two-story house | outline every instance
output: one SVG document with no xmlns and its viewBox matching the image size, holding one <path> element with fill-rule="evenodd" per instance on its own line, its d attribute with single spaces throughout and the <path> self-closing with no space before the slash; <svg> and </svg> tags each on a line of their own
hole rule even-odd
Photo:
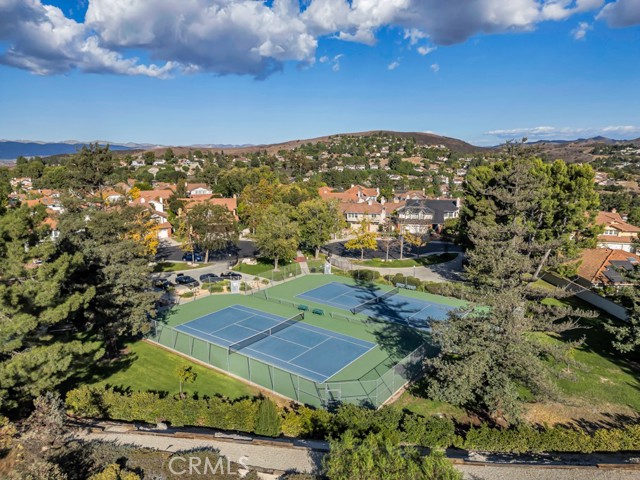
<svg viewBox="0 0 640 480">
<path fill-rule="evenodd" d="M 615 209 L 610 212 L 599 212 L 596 221 L 599 225 L 604 225 L 604 230 L 603 234 L 599 235 L 597 241 L 598 248 L 607 248 L 615 250 L 623 250 L 626 252 L 635 253 L 636 249 L 634 243 L 638 242 L 640 231 L 640 227 L 627 223 Z"/>
<path fill-rule="evenodd" d="M 396 221 L 399 231 L 419 235 L 424 235 L 432 231 L 439 233 L 444 226 L 446 220 L 458 218 L 460 213 L 460 208 L 461 204 L 459 199 L 416 199 L 410 198 L 395 210 Z"/>
</svg>

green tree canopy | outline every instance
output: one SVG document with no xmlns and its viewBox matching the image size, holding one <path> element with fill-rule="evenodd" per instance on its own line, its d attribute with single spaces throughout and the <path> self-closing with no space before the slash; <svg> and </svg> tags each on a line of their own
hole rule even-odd
<svg viewBox="0 0 640 480">
<path fill-rule="evenodd" d="M 254 235 L 255 242 L 260 252 L 261 256 L 274 261 L 274 269 L 278 269 L 279 260 L 287 261 L 292 260 L 296 255 L 299 242 L 299 228 L 297 223 L 290 220 L 286 206 L 281 204 L 277 204 L 264 211 L 256 227 L 256 231 Z"/>
<path fill-rule="evenodd" d="M 361 260 L 364 260 L 364 250 L 373 250 L 377 249 L 377 234 L 370 231 L 370 223 L 364 219 L 355 234 L 356 236 L 345 243 L 345 248 L 349 250 L 359 250 L 361 254 Z"/>
<path fill-rule="evenodd" d="M 69 277 L 83 270 L 83 256 L 77 251 L 61 252 L 56 244 L 47 240 L 48 228 L 41 224 L 46 214 L 42 208 L 32 209 L 22 207 L 9 210 L 0 217 L 0 409 L 5 409 L 14 407 L 56 387 L 72 375 L 75 370 L 94 361 L 102 355 L 99 343 L 79 339 L 62 333 L 69 330 L 71 319 L 82 314 L 84 308 L 95 298 L 96 290 L 90 286 L 86 288 L 75 288 L 67 283 Z M 36 259 L 44 262 L 36 267 L 32 261 Z"/>
<path fill-rule="evenodd" d="M 395 435 L 386 431 L 378 433 L 371 433 L 361 440 L 355 437 L 351 431 L 347 431 L 340 439 L 330 441 L 330 452 L 324 462 L 326 476 L 331 480 L 406 480 L 410 479 L 433 480 L 461 480 L 462 476 L 445 457 L 442 453 L 434 452 L 427 456 L 421 455 L 416 449 L 409 447 L 401 447 Z"/>
<path fill-rule="evenodd" d="M 233 213 L 223 206 L 206 203 L 202 203 L 196 205 L 187 212 L 187 220 L 191 235 L 193 235 L 196 243 L 205 250 L 205 263 L 208 262 L 210 251 L 222 250 L 232 244 L 237 243 L 239 235 L 238 225 L 234 217 Z"/>
<path fill-rule="evenodd" d="M 321 199 L 315 199 L 300 203 L 294 214 L 300 228 L 301 243 L 308 248 L 313 250 L 315 254 L 315 258 L 318 258 L 320 248 L 332 239 L 332 235 L 339 233 L 345 225 L 345 222 L 342 214 L 334 202 L 327 202 Z"/>
</svg>

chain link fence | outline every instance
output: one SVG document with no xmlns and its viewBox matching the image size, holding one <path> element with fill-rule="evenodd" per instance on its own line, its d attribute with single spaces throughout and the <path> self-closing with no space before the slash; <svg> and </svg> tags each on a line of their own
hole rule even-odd
<svg viewBox="0 0 640 480">
<path fill-rule="evenodd" d="M 394 365 L 389 367 L 386 363 L 379 364 L 361 377 L 356 380 L 318 383 L 259 360 L 244 355 L 241 351 L 230 353 L 226 348 L 197 338 L 154 320 L 148 338 L 152 342 L 188 356 L 245 381 L 260 386 L 280 395 L 304 404 L 319 408 L 329 408 L 341 403 L 349 403 L 379 408 L 409 382 L 418 378 L 423 373 L 426 348 L 422 346 L 412 352 Z"/>
</svg>

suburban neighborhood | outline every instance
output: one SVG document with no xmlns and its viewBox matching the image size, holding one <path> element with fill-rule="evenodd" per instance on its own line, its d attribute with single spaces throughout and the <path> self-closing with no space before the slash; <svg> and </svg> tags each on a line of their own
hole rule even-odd
<svg viewBox="0 0 640 480">
<path fill-rule="evenodd" d="M 640 480 L 640 61 L 640 0 L 395 0 L 0 0 L 0 355 L 0 480 Z"/>
</svg>

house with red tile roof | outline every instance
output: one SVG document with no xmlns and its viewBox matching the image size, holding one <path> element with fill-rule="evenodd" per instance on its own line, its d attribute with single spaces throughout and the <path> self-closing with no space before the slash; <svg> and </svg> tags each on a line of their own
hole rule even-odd
<svg viewBox="0 0 640 480">
<path fill-rule="evenodd" d="M 617 250 L 622 250 L 626 252 L 635 253 L 636 248 L 634 244 L 638 241 L 640 233 L 640 227 L 627 223 L 620 214 L 614 210 L 610 212 L 602 211 L 598 213 L 596 223 L 604 226 L 604 230 L 603 234 L 599 235 L 597 241 L 598 248 L 607 248 Z"/>
<path fill-rule="evenodd" d="M 349 189 L 342 191 L 336 190 L 329 187 L 320 187 L 318 190 L 320 197 L 325 200 L 336 200 L 340 202 L 345 202 L 362 203 L 372 201 L 376 203 L 381 191 L 377 188 L 369 188 L 358 185 L 352 185 Z"/>
<path fill-rule="evenodd" d="M 191 197 L 187 198 L 180 199 L 184 204 L 187 211 L 194 206 L 201 203 L 207 203 L 213 205 L 219 205 L 225 207 L 237 217 L 237 198 L 227 198 L 215 197 L 211 194 L 207 194 L 203 195 L 192 195 Z"/>
<path fill-rule="evenodd" d="M 580 259 L 573 262 L 578 264 L 576 284 L 577 283 L 586 287 L 625 286 L 632 285 L 624 275 L 624 271 L 630 271 L 634 269 L 640 268 L 640 256 L 618 249 L 598 248 L 596 249 L 587 249 L 583 250 Z"/>
<path fill-rule="evenodd" d="M 351 229 L 357 229 L 365 221 L 370 224 L 370 231 L 375 232 L 379 231 L 380 226 L 384 224 L 388 217 L 386 207 L 381 203 L 371 201 L 366 203 L 339 202 L 338 207 L 344 216 Z"/>
</svg>

